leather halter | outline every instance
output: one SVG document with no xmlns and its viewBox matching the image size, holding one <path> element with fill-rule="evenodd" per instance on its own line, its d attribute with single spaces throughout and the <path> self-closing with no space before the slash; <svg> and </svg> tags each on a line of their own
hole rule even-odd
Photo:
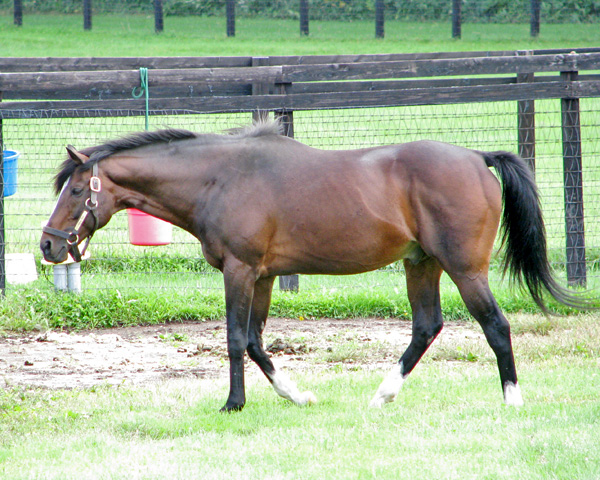
<svg viewBox="0 0 600 480">
<path fill-rule="evenodd" d="M 60 230 L 47 226 L 42 227 L 43 232 L 65 239 L 69 247 L 69 251 L 76 262 L 81 262 L 82 256 L 85 252 L 93 235 L 97 229 L 98 225 L 98 219 L 95 211 L 98 206 L 98 194 L 101 190 L 102 185 L 98 173 L 98 166 L 96 162 L 92 166 L 92 175 L 89 182 L 90 188 L 90 197 L 86 199 L 84 209 L 76 223 L 74 228 L 70 230 Z M 86 240 L 83 250 L 80 253 L 79 246 L 79 232 L 89 213 L 95 222 L 92 229 Z"/>
</svg>

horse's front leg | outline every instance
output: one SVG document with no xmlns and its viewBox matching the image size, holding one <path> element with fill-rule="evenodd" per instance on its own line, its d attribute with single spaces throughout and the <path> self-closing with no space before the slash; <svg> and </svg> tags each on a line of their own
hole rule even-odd
<svg viewBox="0 0 600 480">
<path fill-rule="evenodd" d="M 287 378 L 287 376 L 275 367 L 263 347 L 262 336 L 268 315 L 271 298 L 273 284 L 275 277 L 260 278 L 255 284 L 254 295 L 249 323 L 248 338 L 248 345 L 247 350 L 250 357 L 260 368 L 269 380 L 277 394 L 286 399 L 298 405 L 314 404 L 317 401 L 315 395 L 310 391 L 301 392 L 293 381 Z"/>
<path fill-rule="evenodd" d="M 238 261 L 228 262 L 223 270 L 225 286 L 228 355 L 230 363 L 230 390 L 228 399 L 221 411 L 227 412 L 238 411 L 244 407 L 245 401 L 244 370 L 244 358 L 248 343 L 248 327 L 256 277 L 252 268 Z"/>
</svg>

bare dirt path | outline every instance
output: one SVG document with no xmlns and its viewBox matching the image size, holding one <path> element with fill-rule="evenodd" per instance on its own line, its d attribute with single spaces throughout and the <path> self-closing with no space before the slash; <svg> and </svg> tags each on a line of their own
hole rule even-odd
<svg viewBox="0 0 600 480">
<path fill-rule="evenodd" d="M 173 324 L 66 333 L 55 331 L 22 335 L 13 334 L 0 339 L 0 386 L 33 386 L 53 389 L 64 388 L 85 388 L 105 384 L 138 384 L 172 377 L 221 378 L 226 379 L 228 368 L 224 322 L 212 322 Z M 411 323 L 394 319 L 305 320 L 272 318 L 268 321 L 264 342 L 278 367 L 300 370 L 305 367 L 328 368 L 334 363 L 366 363 L 371 368 L 388 368 L 399 357 L 410 341 Z M 471 323 L 453 323 L 444 329 L 443 336 L 477 337 L 482 335 Z M 250 373 L 259 370 L 253 365 L 249 367 Z"/>
</svg>

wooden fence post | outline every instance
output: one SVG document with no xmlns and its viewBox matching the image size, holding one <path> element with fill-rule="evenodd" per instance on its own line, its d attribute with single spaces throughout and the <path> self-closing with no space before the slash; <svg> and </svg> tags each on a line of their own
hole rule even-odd
<svg viewBox="0 0 600 480">
<path fill-rule="evenodd" d="M 163 9 L 162 0 L 154 0 L 155 25 L 155 33 L 161 33 L 164 29 L 164 24 Z"/>
<path fill-rule="evenodd" d="M 275 110 L 275 117 L 280 119 L 283 126 L 283 134 L 293 139 L 294 137 L 293 111 L 289 110 Z M 293 275 L 285 275 L 279 277 L 279 286 L 280 290 L 297 292 L 299 289 L 299 276 L 295 274 Z M 292 85 L 290 84 L 278 84 L 277 86 L 280 94 L 290 93 Z"/>
<path fill-rule="evenodd" d="M 384 21 L 385 14 L 384 16 L 385 9 L 384 0 L 375 0 L 375 34 L 376 38 L 384 38 Z"/>
<path fill-rule="evenodd" d="M 579 98 L 562 98 L 561 103 L 561 117 L 563 152 L 564 196 L 566 239 L 566 258 L 567 280 L 569 286 L 586 286 L 586 261 L 583 192 L 582 161 Z M 579 72 L 561 72 L 561 78 L 565 81 L 573 81 L 577 79 Z"/>
<path fill-rule="evenodd" d="M 535 100 L 518 100 L 518 155 L 528 163 L 532 171 L 535 173 Z M 535 82 L 535 77 L 534 73 L 519 73 L 517 76 L 517 83 L 531 83 Z M 532 55 L 533 51 L 518 51 L 516 55 Z"/>
<path fill-rule="evenodd" d="M 535 37 L 539 36 L 540 28 L 540 20 L 541 4 L 541 0 L 531 0 L 531 12 L 530 29 L 530 33 L 531 37 Z"/>
<path fill-rule="evenodd" d="M 519 156 L 527 162 L 533 172 L 535 173 L 535 100 L 520 100 L 518 103 L 518 150 Z M 517 74 L 517 83 L 530 82 L 534 82 L 534 73 Z"/>
<path fill-rule="evenodd" d="M 462 22 L 461 9 L 461 0 L 452 0 L 452 38 L 459 39 L 461 38 L 461 26 Z"/>
<path fill-rule="evenodd" d="M 273 92 L 274 88 L 274 84 L 272 82 L 271 84 L 264 82 L 252 82 L 252 95 L 267 95 Z M 263 66 L 269 66 L 269 57 L 252 57 L 252 67 Z M 269 113 L 268 111 L 257 111 L 252 112 L 253 121 L 255 122 L 268 119 Z"/>
<path fill-rule="evenodd" d="M 84 26 L 84 30 L 91 30 L 92 28 L 92 0 L 83 0 L 83 8 Z"/>
<path fill-rule="evenodd" d="M 226 0 L 226 28 L 228 37 L 235 37 L 235 0 Z"/>
<path fill-rule="evenodd" d="M 0 116 L 0 297 L 4 297 L 6 289 L 6 253 L 5 222 L 4 197 L 4 157 L 3 153 L 4 149 L 3 134 L 3 120 Z M 2 91 L 0 91 L 0 102 L 2 102 Z"/>
<path fill-rule="evenodd" d="M 300 24 L 300 34 L 307 36 L 309 35 L 309 7 L 308 0 L 300 0 L 299 6 Z"/>
<path fill-rule="evenodd" d="M 22 8 L 22 0 L 14 0 L 14 24 L 18 26 L 22 26 L 23 9 Z"/>
</svg>

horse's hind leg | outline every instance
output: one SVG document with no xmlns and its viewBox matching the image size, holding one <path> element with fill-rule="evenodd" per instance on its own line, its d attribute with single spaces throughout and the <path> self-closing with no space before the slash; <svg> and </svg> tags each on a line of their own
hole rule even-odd
<svg viewBox="0 0 600 480">
<path fill-rule="evenodd" d="M 276 393 L 298 405 L 305 405 L 311 403 L 316 403 L 316 397 L 310 392 L 300 392 L 295 383 L 290 380 L 281 372 L 276 369 L 263 347 L 262 334 L 266 324 L 271 298 L 273 284 L 275 277 L 260 278 L 256 283 L 250 317 L 248 335 L 248 344 L 247 351 L 250 357 L 261 369 L 271 383 Z"/>
<path fill-rule="evenodd" d="M 500 310 L 494 297 L 489 288 L 487 277 L 482 274 L 473 279 L 465 275 L 458 276 L 450 274 L 453 280 L 457 285 L 464 301 L 469 311 L 482 327 L 487 340 L 496 356 L 506 405 L 521 406 L 523 402 L 518 384 L 515 364 L 510 335 L 510 325 Z"/>
<path fill-rule="evenodd" d="M 385 403 L 394 401 L 404 380 L 413 369 L 443 327 L 443 322 L 440 303 L 439 284 L 442 268 L 434 258 L 428 258 L 415 265 L 406 259 L 404 263 L 407 282 L 407 291 L 412 310 L 413 324 L 412 339 L 407 349 L 397 364 L 382 382 L 370 404 L 373 407 L 380 407 Z"/>
</svg>

